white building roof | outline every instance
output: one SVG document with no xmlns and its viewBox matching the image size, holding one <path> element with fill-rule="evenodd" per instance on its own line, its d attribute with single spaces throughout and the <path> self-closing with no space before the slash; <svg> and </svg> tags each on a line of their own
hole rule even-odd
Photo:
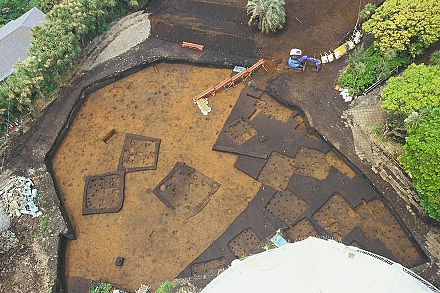
<svg viewBox="0 0 440 293">
<path fill-rule="evenodd" d="M 416 293 L 421 292 L 440 292 L 433 286 L 399 264 L 380 256 L 375 255 L 358 248 L 344 245 L 333 240 L 324 240 L 311 237 L 305 240 L 285 245 L 247 258 L 241 261 L 236 259 L 227 270 L 222 273 L 205 288 L 201 293 L 248 292 L 299 292 L 303 293 L 312 292 L 352 293 L 391 292 L 401 293 L 406 292 Z"/>
<path fill-rule="evenodd" d="M 27 58 L 31 40 L 31 28 L 34 26 L 43 24 L 45 20 L 45 14 L 35 7 L 30 10 L 15 20 L 9 22 L 0 28 L 0 82 L 13 72 L 13 67 L 18 61 L 22 61 Z"/>
</svg>

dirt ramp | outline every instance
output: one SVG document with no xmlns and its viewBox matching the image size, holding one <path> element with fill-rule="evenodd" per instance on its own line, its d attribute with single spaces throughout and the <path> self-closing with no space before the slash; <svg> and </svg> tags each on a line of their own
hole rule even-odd
<svg viewBox="0 0 440 293">
<path fill-rule="evenodd" d="M 192 0 L 169 0 L 168 3 L 168 7 L 171 9 L 186 11 L 196 15 L 199 14 L 203 14 L 203 16 L 210 16 L 207 19 L 211 18 L 225 21 L 234 22 L 244 22 L 247 18 L 246 12 L 246 8 L 247 0 L 224 0 L 220 1 Z"/>
<path fill-rule="evenodd" d="M 151 14 L 151 21 L 152 35 L 165 40 L 179 43 L 183 41 L 187 41 L 204 45 L 206 49 L 210 49 L 239 55 L 252 57 L 256 52 L 255 29 L 248 26 L 245 8 L 245 3 L 231 2 L 186 1 L 175 1 L 169 4 L 168 9 L 161 8 L 161 10 Z"/>
</svg>

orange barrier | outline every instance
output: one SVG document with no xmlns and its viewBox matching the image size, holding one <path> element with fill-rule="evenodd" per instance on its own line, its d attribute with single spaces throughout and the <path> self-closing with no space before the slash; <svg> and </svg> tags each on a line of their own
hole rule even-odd
<svg viewBox="0 0 440 293">
<path fill-rule="evenodd" d="M 260 59 L 254 64 L 250 67 L 244 69 L 233 76 L 227 78 L 215 86 L 213 86 L 207 89 L 194 97 L 193 100 L 195 102 L 210 95 L 213 95 L 223 87 L 228 87 L 234 84 L 237 80 L 245 78 L 265 64 L 265 60 L 264 59 Z"/>
<path fill-rule="evenodd" d="M 204 45 L 197 44 L 189 42 L 183 41 L 181 45 L 182 47 L 189 48 L 201 51 L 205 50 L 204 49 Z"/>
</svg>

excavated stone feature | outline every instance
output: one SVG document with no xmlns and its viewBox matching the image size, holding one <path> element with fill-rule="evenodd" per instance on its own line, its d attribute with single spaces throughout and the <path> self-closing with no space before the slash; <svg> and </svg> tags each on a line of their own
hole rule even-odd
<svg viewBox="0 0 440 293">
<path fill-rule="evenodd" d="M 323 180 L 328 176 L 330 165 L 327 163 L 325 154 L 319 151 L 307 148 L 300 148 L 294 158 L 275 152 L 272 153 L 260 173 L 258 179 L 259 181 L 280 191 L 285 190 L 287 187 L 291 176 L 295 174 L 312 177 Z"/>
<path fill-rule="evenodd" d="M 193 276 L 198 276 L 203 275 L 215 270 L 218 270 L 227 268 L 227 265 L 226 260 L 223 256 L 219 258 L 213 259 L 208 261 L 194 264 L 191 267 L 191 271 Z"/>
<path fill-rule="evenodd" d="M 153 191 L 164 204 L 189 218 L 201 211 L 209 201 L 211 196 L 217 191 L 220 186 L 220 184 L 207 177 L 193 168 L 181 162 L 177 162 L 169 174 Z"/>
<path fill-rule="evenodd" d="M 16 247 L 19 241 L 16 236 L 15 233 L 9 230 L 7 230 L 1 233 L 0 234 L 0 254 L 3 254 Z"/>
<path fill-rule="evenodd" d="M 270 155 L 268 160 L 261 171 L 258 177 L 259 181 L 264 184 L 272 187 L 277 190 L 282 191 L 286 189 L 289 182 L 290 178 L 294 173 L 296 162 L 294 158 L 287 156 L 275 152 Z"/>
<path fill-rule="evenodd" d="M 336 239 L 341 239 L 349 234 L 357 225 L 359 223 L 360 217 L 340 195 L 334 194 L 324 205 L 324 206 L 315 213 L 313 217 L 316 223 L 317 223 Z"/>
<path fill-rule="evenodd" d="M 309 138 L 316 140 L 318 140 L 318 138 L 315 134 L 310 131 L 304 119 L 301 115 L 298 114 L 293 117 L 293 118 L 298 124 L 295 128 L 296 131 Z"/>
<path fill-rule="evenodd" d="M 126 136 L 123 148 L 118 167 L 118 170 L 125 170 L 126 172 L 147 170 L 156 169 L 160 142 L 160 139 L 153 138 L 147 137 L 131 134 L 126 134 Z"/>
<path fill-rule="evenodd" d="M 396 219 L 382 201 L 376 198 L 368 202 L 364 201 L 354 209 L 338 194 L 334 194 L 313 216 L 313 220 L 326 231 L 336 239 L 342 239 L 352 232 L 355 227 L 359 227 L 365 237 L 372 243 L 379 241 L 389 251 L 396 261 L 410 267 L 421 264 L 420 253 L 407 236 Z"/>
<path fill-rule="evenodd" d="M 263 94 L 261 98 L 256 101 L 254 105 L 255 111 L 248 120 L 253 120 L 253 116 L 254 117 L 260 112 L 285 124 L 292 115 L 294 111 L 290 109 L 283 106 L 270 97 L 266 94 Z"/>
<path fill-rule="evenodd" d="M 118 212 L 122 208 L 124 196 L 124 173 L 116 172 L 87 177 L 84 190 L 83 206 L 82 213 L 84 215 L 90 214 Z"/>
<path fill-rule="evenodd" d="M 235 120 L 229 125 L 227 133 L 229 134 L 229 135 L 237 145 L 241 145 L 253 137 L 257 134 L 257 132 L 253 126 L 247 121 L 243 118 L 239 118 Z"/>
<path fill-rule="evenodd" d="M 296 165 L 295 166 L 294 173 L 305 176 L 313 177 L 323 181 L 328 175 L 330 167 L 325 158 L 325 154 L 316 150 L 308 148 L 302 148 L 297 151 L 295 158 Z"/>
<path fill-rule="evenodd" d="M 328 164 L 332 166 L 346 176 L 351 179 L 355 177 L 356 176 L 356 172 L 347 165 L 335 152 L 331 151 L 327 153 L 326 152 L 325 158 Z"/>
<path fill-rule="evenodd" d="M 228 245 L 229 250 L 234 254 L 236 258 L 239 258 L 243 256 L 249 251 L 257 245 L 258 245 L 261 240 L 262 239 L 259 239 L 257 235 L 251 228 L 247 228 L 240 233 L 229 242 Z"/>
<path fill-rule="evenodd" d="M 306 238 L 310 236 L 315 237 L 320 234 L 315 230 L 315 229 L 310 221 L 306 217 L 298 222 L 292 227 L 287 229 L 286 232 L 289 238 L 293 241 L 295 241 Z"/>
<path fill-rule="evenodd" d="M 379 240 L 392 254 L 398 261 L 399 263 L 403 263 L 410 267 L 420 264 L 420 254 L 408 238 L 395 218 L 390 212 L 383 202 L 378 199 L 374 199 L 368 202 L 364 202 L 355 209 L 360 219 L 359 226 L 366 237 L 371 241 Z"/>
<path fill-rule="evenodd" d="M 282 220 L 287 224 L 292 225 L 301 214 L 308 209 L 309 205 L 305 201 L 301 199 L 291 192 L 286 190 L 287 191 L 278 192 L 274 195 L 265 208 L 267 210 L 276 217 Z"/>
</svg>

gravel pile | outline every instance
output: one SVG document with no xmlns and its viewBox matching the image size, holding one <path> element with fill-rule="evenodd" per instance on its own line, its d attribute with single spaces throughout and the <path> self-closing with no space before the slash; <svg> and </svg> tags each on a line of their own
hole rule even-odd
<svg viewBox="0 0 440 293">
<path fill-rule="evenodd" d="M 143 13 L 140 11 L 128 15 L 111 24 L 106 33 L 94 39 L 94 40 L 84 51 L 83 63 L 82 63 L 81 68 L 86 71 L 96 67 L 96 66 L 124 53 L 147 39 L 150 34 L 150 25 L 149 14 Z"/>
<path fill-rule="evenodd" d="M 16 237 L 16 236 L 12 231 L 8 230 L 0 234 L 0 254 L 6 253 L 7 252 L 11 249 L 15 247 L 18 243 L 19 241 Z"/>
<path fill-rule="evenodd" d="M 24 177 L 18 176 L 12 176 L 0 186 L 0 208 L 2 208 L 6 215 L 11 218 L 20 216 L 24 214 L 32 215 L 33 217 L 42 215 L 35 203 L 36 198 L 38 193 L 36 188 L 32 180 Z"/>
<path fill-rule="evenodd" d="M 12 218 L 21 216 L 23 214 L 33 215 L 33 217 L 40 216 L 41 213 L 34 201 L 37 196 L 37 190 L 32 180 L 24 177 L 8 176 L 0 182 L 0 254 L 7 252 L 18 244 L 18 240 L 14 232 L 7 229 L 9 229 Z"/>
</svg>

